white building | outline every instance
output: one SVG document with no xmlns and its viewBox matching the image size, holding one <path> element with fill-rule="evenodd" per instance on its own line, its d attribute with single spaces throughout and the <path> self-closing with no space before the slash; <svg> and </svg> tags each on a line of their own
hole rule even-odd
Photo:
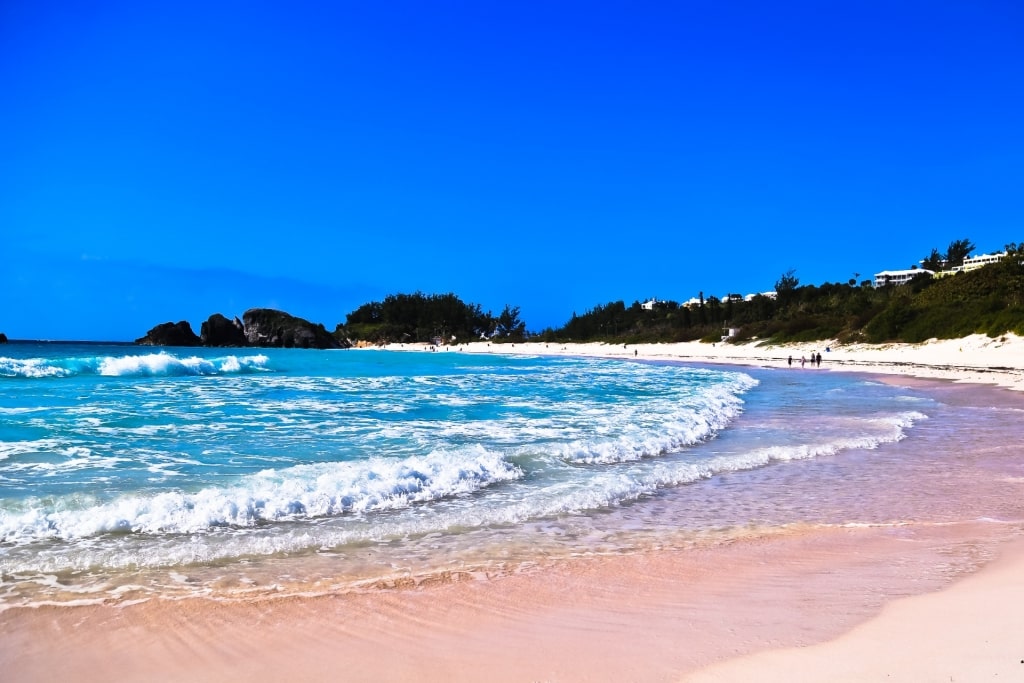
<svg viewBox="0 0 1024 683">
<path fill-rule="evenodd" d="M 704 302 L 701 298 L 696 297 L 692 297 L 687 301 L 682 304 L 684 307 L 692 309 L 700 306 Z"/>
<path fill-rule="evenodd" d="M 907 270 L 895 270 L 878 272 L 874 276 L 874 287 L 879 288 L 888 285 L 900 285 L 905 284 L 914 278 L 925 274 L 930 277 L 934 275 L 933 271 L 925 269 L 909 269 Z"/>
<path fill-rule="evenodd" d="M 976 257 L 970 257 L 965 259 L 962 266 L 951 269 L 955 272 L 960 271 L 968 272 L 982 267 L 989 264 L 998 262 L 1007 256 L 1007 252 L 993 254 L 983 254 Z"/>
</svg>

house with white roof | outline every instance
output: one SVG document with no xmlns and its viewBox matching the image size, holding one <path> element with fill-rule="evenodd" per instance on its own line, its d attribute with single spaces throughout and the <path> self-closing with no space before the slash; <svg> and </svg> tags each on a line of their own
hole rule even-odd
<svg viewBox="0 0 1024 683">
<path fill-rule="evenodd" d="M 935 272 L 925 269 L 920 269 L 916 268 L 905 270 L 891 270 L 879 272 L 874 275 L 874 287 L 878 288 L 890 285 L 902 285 L 921 275 L 933 276 Z"/>
<path fill-rule="evenodd" d="M 656 297 L 652 297 L 651 299 L 645 302 L 641 303 L 641 308 L 644 310 L 653 311 L 655 307 L 659 302 Z"/>
</svg>

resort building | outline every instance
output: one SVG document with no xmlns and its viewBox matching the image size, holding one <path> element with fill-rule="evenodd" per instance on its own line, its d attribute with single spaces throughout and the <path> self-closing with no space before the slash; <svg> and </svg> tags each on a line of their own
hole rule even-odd
<svg viewBox="0 0 1024 683">
<path fill-rule="evenodd" d="M 954 275 L 961 272 L 968 272 L 1000 261 L 1007 256 L 1007 252 L 992 254 L 984 254 L 974 257 L 970 257 L 965 259 L 962 265 L 946 270 L 942 270 L 934 274 L 934 277 L 939 278 Z"/>
<path fill-rule="evenodd" d="M 952 269 L 953 272 L 968 272 L 982 267 L 989 264 L 998 262 L 1007 256 L 1007 251 L 995 254 L 983 254 L 976 257 L 970 257 L 965 259 L 962 266 L 959 266 Z"/>
<path fill-rule="evenodd" d="M 934 275 L 932 270 L 916 269 L 884 271 L 874 274 L 874 287 L 878 288 L 890 285 L 902 285 L 923 274 L 930 276 Z"/>
</svg>

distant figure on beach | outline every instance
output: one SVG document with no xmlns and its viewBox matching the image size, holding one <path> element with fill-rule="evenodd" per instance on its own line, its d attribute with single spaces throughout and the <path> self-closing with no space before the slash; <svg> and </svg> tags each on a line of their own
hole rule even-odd
<svg viewBox="0 0 1024 683">
<path fill-rule="evenodd" d="M 791 354 L 788 358 L 788 364 L 791 368 L 793 361 L 792 355 Z"/>
<path fill-rule="evenodd" d="M 634 350 L 634 357 L 636 357 L 638 353 L 638 352 L 635 348 Z"/>
<path fill-rule="evenodd" d="M 802 354 L 800 362 L 801 364 L 801 368 L 803 368 L 805 367 L 806 359 Z"/>
<path fill-rule="evenodd" d="M 816 363 L 817 367 L 820 367 L 822 361 L 822 357 L 820 352 L 818 352 L 816 358 Z"/>
</svg>

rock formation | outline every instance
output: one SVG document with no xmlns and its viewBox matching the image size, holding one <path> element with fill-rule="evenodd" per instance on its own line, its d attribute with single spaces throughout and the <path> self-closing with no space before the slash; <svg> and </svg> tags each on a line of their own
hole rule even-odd
<svg viewBox="0 0 1024 683">
<path fill-rule="evenodd" d="M 243 347 L 248 345 L 242 322 L 236 317 L 233 321 L 218 313 L 213 315 L 201 325 L 200 339 L 203 346 L 220 347 Z"/>
<path fill-rule="evenodd" d="M 143 337 L 136 340 L 135 344 L 157 346 L 201 346 L 201 339 L 195 335 L 187 321 L 181 321 L 177 323 L 168 322 L 155 326 Z"/>
<path fill-rule="evenodd" d="M 0 332 L 0 344 L 7 343 L 8 343 L 8 339 L 6 335 L 4 333 Z"/>
<path fill-rule="evenodd" d="M 243 316 L 243 321 L 245 336 L 250 346 L 297 348 L 340 348 L 339 342 L 320 324 L 314 324 L 281 311 L 257 308 L 246 311 Z"/>
<path fill-rule="evenodd" d="M 249 347 L 313 348 L 320 349 L 348 348 L 347 340 L 340 341 L 326 330 L 322 324 L 315 324 L 284 312 L 272 309 L 255 308 L 246 311 L 241 321 L 236 317 L 233 321 L 218 313 L 211 316 L 201 327 L 201 337 L 195 336 L 188 322 L 165 323 L 152 328 L 146 336 L 136 340 L 136 344 L 170 346 L 197 346 L 220 347 L 226 346 Z"/>
</svg>

